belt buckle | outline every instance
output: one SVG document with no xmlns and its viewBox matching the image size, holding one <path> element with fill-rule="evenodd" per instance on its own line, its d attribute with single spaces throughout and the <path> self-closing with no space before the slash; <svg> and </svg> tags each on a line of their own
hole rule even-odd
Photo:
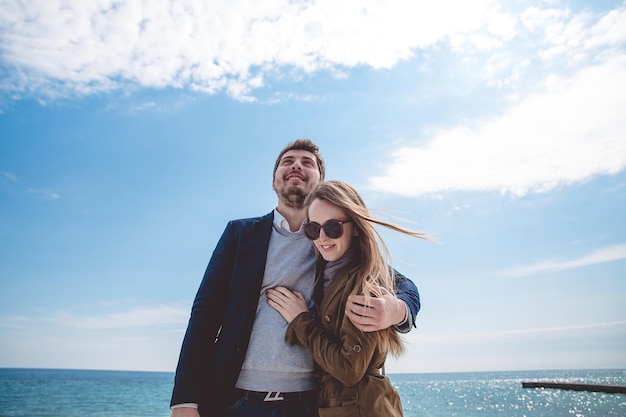
<svg viewBox="0 0 626 417">
<path fill-rule="evenodd" d="M 268 392 L 263 401 L 265 402 L 276 401 L 280 401 L 284 400 L 284 397 L 280 396 L 281 392 Z"/>
</svg>

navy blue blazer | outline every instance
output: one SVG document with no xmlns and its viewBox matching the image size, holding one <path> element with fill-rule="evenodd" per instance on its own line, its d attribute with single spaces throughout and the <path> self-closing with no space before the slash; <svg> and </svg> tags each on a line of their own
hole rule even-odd
<svg viewBox="0 0 626 417">
<path fill-rule="evenodd" d="M 229 221 L 211 257 L 193 304 L 190 318 L 180 354 L 171 401 L 171 405 L 186 403 L 198 403 L 201 415 L 206 416 L 218 414 L 226 407 L 239 375 L 247 350 L 262 285 L 267 253 L 273 224 L 273 211 L 261 217 Z M 398 273 L 396 277 L 398 297 L 408 304 L 414 319 L 420 308 L 419 292 L 412 282 Z"/>
</svg>

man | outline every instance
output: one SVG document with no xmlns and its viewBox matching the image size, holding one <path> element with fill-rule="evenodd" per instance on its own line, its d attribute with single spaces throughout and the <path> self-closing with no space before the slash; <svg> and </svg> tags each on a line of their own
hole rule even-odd
<svg viewBox="0 0 626 417">
<path fill-rule="evenodd" d="M 306 216 L 304 201 L 316 183 L 325 177 L 324 162 L 317 146 L 311 140 L 296 140 L 282 150 L 275 163 L 272 186 L 278 197 L 277 208 L 265 216 L 229 222 L 214 251 L 195 299 L 180 355 L 171 402 L 172 417 L 220 417 L 228 410 L 231 416 L 266 416 L 294 417 L 315 415 L 317 404 L 313 360 L 303 348 L 289 345 L 284 339 L 286 324 L 280 315 L 267 304 L 264 294 L 265 289 L 280 285 L 298 291 L 308 300 L 313 299 L 315 251 L 301 229 Z M 418 292 L 413 283 L 398 273 L 396 279 L 398 298 L 389 293 L 366 306 L 362 296 L 352 297 L 345 313 L 362 331 L 373 331 L 400 324 L 399 331 L 409 331 L 420 306 Z"/>
</svg>

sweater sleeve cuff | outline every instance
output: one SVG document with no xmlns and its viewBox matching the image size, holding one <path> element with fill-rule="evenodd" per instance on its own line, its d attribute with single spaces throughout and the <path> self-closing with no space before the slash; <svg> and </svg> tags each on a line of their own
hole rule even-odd
<svg viewBox="0 0 626 417">
<path fill-rule="evenodd" d="M 184 403 L 180 404 L 173 405 L 169 408 L 172 410 L 177 408 L 181 408 L 186 407 L 191 408 L 198 409 L 198 404 L 196 403 Z"/>
</svg>

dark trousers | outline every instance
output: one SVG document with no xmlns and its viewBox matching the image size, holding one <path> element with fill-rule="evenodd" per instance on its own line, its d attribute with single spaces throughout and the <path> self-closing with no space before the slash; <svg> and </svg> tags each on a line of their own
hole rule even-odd
<svg viewBox="0 0 626 417">
<path fill-rule="evenodd" d="M 222 417 L 316 417 L 318 405 L 318 391 L 309 391 L 300 395 L 296 399 L 286 395 L 284 400 L 277 399 L 283 396 L 278 393 L 272 393 L 269 395 L 260 395 L 260 393 L 251 393 L 247 391 L 239 391 L 235 397 L 233 404 L 226 409 Z"/>
</svg>

